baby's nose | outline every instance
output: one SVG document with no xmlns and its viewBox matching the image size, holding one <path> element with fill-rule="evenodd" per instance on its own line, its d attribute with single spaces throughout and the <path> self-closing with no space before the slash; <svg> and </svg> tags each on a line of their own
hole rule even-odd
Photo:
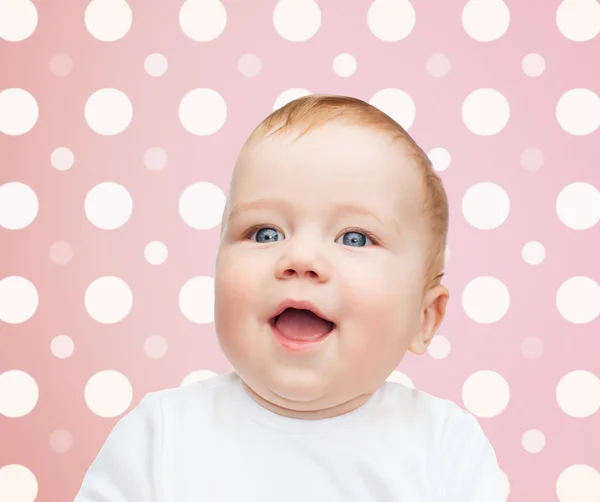
<svg viewBox="0 0 600 502">
<path fill-rule="evenodd" d="M 303 279 L 315 282 L 328 282 L 330 279 L 330 268 L 325 259 L 316 255 L 317 253 L 297 250 L 282 256 L 276 265 L 275 270 L 275 274 L 276 278 L 281 280 L 298 279 Z"/>
</svg>

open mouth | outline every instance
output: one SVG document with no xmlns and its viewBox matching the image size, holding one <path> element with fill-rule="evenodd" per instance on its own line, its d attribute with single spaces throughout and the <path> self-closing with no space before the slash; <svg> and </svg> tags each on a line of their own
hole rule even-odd
<svg viewBox="0 0 600 502">
<path fill-rule="evenodd" d="M 335 323 L 323 317 L 310 308 L 306 308 L 286 307 L 281 313 L 271 318 L 270 323 L 281 335 L 290 340 L 309 342 L 318 340 L 329 334 L 335 327 Z"/>
</svg>

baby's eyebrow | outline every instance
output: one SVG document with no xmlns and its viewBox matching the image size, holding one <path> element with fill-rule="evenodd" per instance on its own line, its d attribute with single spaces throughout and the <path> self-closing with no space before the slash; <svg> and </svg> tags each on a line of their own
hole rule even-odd
<svg viewBox="0 0 600 502">
<path fill-rule="evenodd" d="M 365 216 L 370 217 L 378 221 L 379 223 L 384 224 L 383 220 L 379 217 L 375 211 L 357 204 L 353 203 L 338 203 L 333 206 L 333 210 L 334 214 L 342 214 L 346 213 L 355 214 L 360 214 Z"/>
<path fill-rule="evenodd" d="M 229 219 L 232 220 L 249 211 L 260 209 L 272 209 L 287 212 L 291 212 L 293 209 L 293 205 L 284 199 L 267 198 L 263 198 L 252 201 L 234 204 L 229 214 Z"/>
<path fill-rule="evenodd" d="M 243 213 L 259 209 L 272 209 L 287 212 L 292 212 L 294 207 L 289 201 L 282 199 L 266 198 L 263 198 L 252 201 L 235 204 L 231 210 L 228 218 L 232 220 L 238 217 Z M 337 215 L 346 213 L 355 214 L 360 214 L 374 219 L 380 223 L 384 224 L 383 220 L 377 215 L 375 211 L 357 204 L 349 202 L 337 203 L 332 206 L 332 214 Z"/>
</svg>

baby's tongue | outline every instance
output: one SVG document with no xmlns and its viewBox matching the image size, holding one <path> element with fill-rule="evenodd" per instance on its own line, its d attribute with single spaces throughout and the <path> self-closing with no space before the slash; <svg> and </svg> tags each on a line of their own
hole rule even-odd
<svg viewBox="0 0 600 502">
<path fill-rule="evenodd" d="M 332 323 L 321 318 L 310 311 L 306 310 L 287 309 L 278 317 L 275 323 L 276 328 L 287 338 L 299 341 L 311 341 L 319 338 L 330 331 L 334 327 Z"/>
</svg>

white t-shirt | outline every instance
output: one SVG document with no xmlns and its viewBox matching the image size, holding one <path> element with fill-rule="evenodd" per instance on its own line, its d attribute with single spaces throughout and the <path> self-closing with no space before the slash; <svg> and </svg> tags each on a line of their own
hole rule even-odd
<svg viewBox="0 0 600 502">
<path fill-rule="evenodd" d="M 231 373 L 183 387 L 150 393 L 129 413 L 118 422 L 85 477 L 75 502 L 416 502 L 504 502 L 503 487 L 495 453 L 475 418 L 452 402 L 388 381 L 360 408 L 344 415 L 323 420 L 304 420 L 282 417 L 258 405 L 245 391 L 238 376 Z"/>
</svg>

